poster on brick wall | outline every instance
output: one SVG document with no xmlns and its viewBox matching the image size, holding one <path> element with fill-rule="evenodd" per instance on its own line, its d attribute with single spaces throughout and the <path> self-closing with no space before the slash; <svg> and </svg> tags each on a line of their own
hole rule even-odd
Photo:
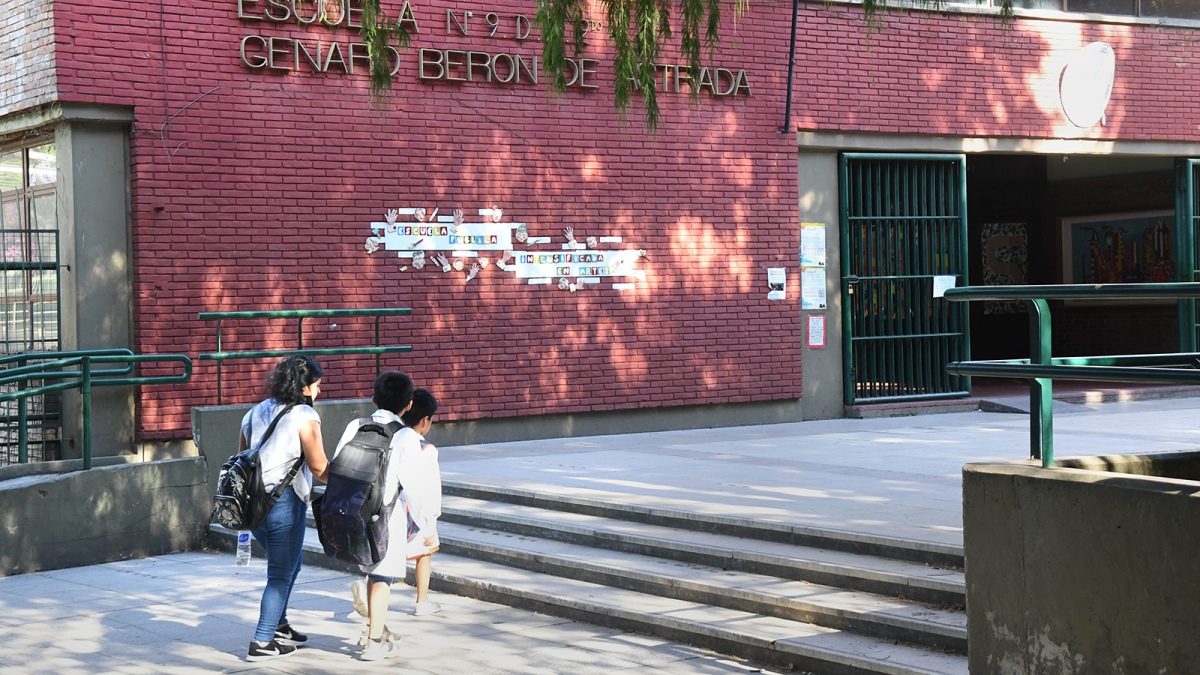
<svg viewBox="0 0 1200 675">
<path fill-rule="evenodd" d="M 440 215 L 441 208 L 408 207 L 388 210 L 384 221 L 370 223 L 371 236 L 366 239 L 365 250 L 370 255 L 382 250 L 395 252 L 401 261 L 400 271 L 422 272 L 463 273 L 468 283 L 482 274 L 507 274 L 534 286 L 548 286 L 571 292 L 608 282 L 613 290 L 626 291 L 645 279 L 645 271 L 637 265 L 649 256 L 645 250 L 622 247 L 622 237 L 610 235 L 577 236 L 573 226 L 561 230 L 562 241 L 557 250 L 553 248 L 555 236 L 531 236 L 527 223 L 502 221 L 503 211 L 495 206 L 479 209 L 469 222 L 464 209 L 456 209 L 449 215 Z M 543 250 L 536 246 L 551 246 Z"/>
</svg>

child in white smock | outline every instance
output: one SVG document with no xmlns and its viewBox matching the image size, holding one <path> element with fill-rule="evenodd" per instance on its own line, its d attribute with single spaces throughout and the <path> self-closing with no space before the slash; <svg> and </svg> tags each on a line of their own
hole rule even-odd
<svg viewBox="0 0 1200 675">
<path fill-rule="evenodd" d="M 438 405 L 436 398 L 428 390 L 419 388 L 414 391 L 411 408 L 401 416 L 405 425 L 420 437 L 419 445 L 404 444 L 400 464 L 403 487 L 401 497 L 407 510 L 409 521 L 407 559 L 415 562 L 415 577 L 417 592 L 414 614 L 420 616 L 440 612 L 440 606 L 427 598 L 431 571 L 431 554 L 439 549 L 436 521 L 441 514 L 441 482 L 437 447 L 425 440 L 424 436 L 431 428 Z"/>
</svg>

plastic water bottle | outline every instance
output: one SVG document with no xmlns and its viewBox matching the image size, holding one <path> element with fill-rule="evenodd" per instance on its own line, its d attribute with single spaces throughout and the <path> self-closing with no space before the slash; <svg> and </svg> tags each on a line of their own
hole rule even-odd
<svg viewBox="0 0 1200 675">
<path fill-rule="evenodd" d="M 248 531 L 239 531 L 237 536 L 236 563 L 237 566 L 248 566 L 251 556 L 251 533 Z"/>
</svg>

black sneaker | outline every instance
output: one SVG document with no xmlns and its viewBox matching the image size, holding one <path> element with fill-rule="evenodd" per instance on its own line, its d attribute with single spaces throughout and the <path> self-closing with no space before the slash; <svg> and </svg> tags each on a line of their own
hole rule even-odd
<svg viewBox="0 0 1200 675">
<path fill-rule="evenodd" d="M 308 636 L 300 633 L 291 627 L 290 624 L 283 624 L 276 628 L 274 635 L 274 640 L 280 644 L 287 645 L 299 646 L 308 641 Z"/>
<path fill-rule="evenodd" d="M 250 643 L 247 657 L 247 661 L 260 661 L 285 656 L 293 653 L 298 649 L 295 646 L 282 644 L 275 640 L 268 642 L 260 642 L 253 639 Z"/>
</svg>

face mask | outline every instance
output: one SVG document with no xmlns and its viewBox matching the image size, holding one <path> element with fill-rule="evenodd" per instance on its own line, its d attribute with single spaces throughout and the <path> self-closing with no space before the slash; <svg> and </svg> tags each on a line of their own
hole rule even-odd
<svg viewBox="0 0 1200 675">
<path fill-rule="evenodd" d="M 304 396 L 306 405 L 312 406 L 313 402 L 313 398 L 310 396 Z"/>
</svg>

